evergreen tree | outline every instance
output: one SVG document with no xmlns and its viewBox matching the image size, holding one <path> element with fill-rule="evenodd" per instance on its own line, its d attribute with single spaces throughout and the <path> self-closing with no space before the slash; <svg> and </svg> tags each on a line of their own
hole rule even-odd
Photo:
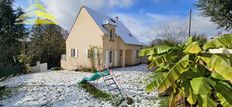
<svg viewBox="0 0 232 107">
<path fill-rule="evenodd" d="M 31 41 L 29 49 L 29 53 L 31 57 L 32 55 L 32 60 L 35 61 L 47 62 L 49 68 L 53 67 L 57 67 L 60 66 L 60 62 L 61 54 L 65 53 L 65 41 L 64 37 L 67 35 L 63 29 L 58 25 L 54 25 L 50 24 L 44 25 L 37 24 L 32 27 Z"/>
<path fill-rule="evenodd" d="M 15 64 L 17 55 L 19 55 L 19 53 L 21 46 L 21 42 L 22 38 L 26 35 L 26 30 L 23 24 L 21 25 L 17 25 L 16 22 L 17 17 L 23 14 L 22 9 L 18 8 L 20 9 L 15 10 L 12 8 L 13 2 L 13 0 L 1 0 L 0 3 L 0 67 L 2 64 L 2 66 Z"/>
</svg>

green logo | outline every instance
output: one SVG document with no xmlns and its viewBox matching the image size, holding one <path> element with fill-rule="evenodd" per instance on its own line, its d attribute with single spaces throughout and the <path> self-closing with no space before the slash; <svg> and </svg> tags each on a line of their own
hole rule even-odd
<svg viewBox="0 0 232 107">
<path fill-rule="evenodd" d="M 55 17 L 47 12 L 46 8 L 38 1 L 40 0 L 34 0 L 32 5 L 30 5 L 25 14 L 23 14 L 20 16 L 19 17 L 17 20 L 18 22 L 15 24 L 27 24 L 31 25 L 36 24 L 56 24 Z"/>
</svg>

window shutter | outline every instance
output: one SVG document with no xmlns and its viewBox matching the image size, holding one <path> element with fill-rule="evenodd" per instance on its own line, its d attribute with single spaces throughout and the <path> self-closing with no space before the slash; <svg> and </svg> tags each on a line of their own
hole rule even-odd
<svg viewBox="0 0 232 107">
<path fill-rule="evenodd" d="M 69 49 L 69 56 L 72 57 L 72 49 Z"/>
<path fill-rule="evenodd" d="M 67 49 L 66 53 L 67 51 L 67 56 L 69 56 L 70 58 L 71 54 L 70 49 Z"/>
<path fill-rule="evenodd" d="M 106 49 L 105 54 L 105 63 L 108 67 L 109 59 L 109 53 Z"/>
<path fill-rule="evenodd" d="M 97 59 L 98 51 L 97 49 L 94 49 L 94 58 Z"/>
<path fill-rule="evenodd" d="M 87 52 L 87 58 L 91 58 L 91 55 L 95 53 L 92 53 L 90 49 L 88 49 Z"/>
<path fill-rule="evenodd" d="M 78 49 L 75 49 L 75 57 L 78 58 Z"/>
<path fill-rule="evenodd" d="M 85 52 L 86 58 L 88 58 L 88 49 L 86 49 Z"/>
</svg>

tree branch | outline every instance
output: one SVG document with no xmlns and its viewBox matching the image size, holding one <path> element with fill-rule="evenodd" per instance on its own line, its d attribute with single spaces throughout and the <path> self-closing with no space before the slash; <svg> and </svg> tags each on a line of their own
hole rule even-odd
<svg viewBox="0 0 232 107">
<path fill-rule="evenodd" d="M 4 12 L 2 11 L 0 11 L 0 19 L 2 17 Z"/>
</svg>

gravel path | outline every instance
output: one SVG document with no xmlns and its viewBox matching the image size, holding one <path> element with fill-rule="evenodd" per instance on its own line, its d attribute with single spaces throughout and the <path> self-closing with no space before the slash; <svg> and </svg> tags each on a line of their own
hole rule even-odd
<svg viewBox="0 0 232 107">
<path fill-rule="evenodd" d="M 7 80 L 3 82 L 0 82 L 0 85 L 7 85 L 8 89 L 13 90 L 9 98 L 6 98 L 0 101 L 0 105 L 9 107 L 12 106 L 24 107 L 39 106 L 44 106 L 61 107 L 65 106 L 70 107 L 110 107 L 113 105 L 109 102 L 94 98 L 82 88 L 78 87 L 78 83 L 82 78 L 86 76 L 88 77 L 92 75 L 92 73 L 69 71 L 64 70 L 60 71 L 54 71 L 39 73 L 24 75 L 18 77 L 14 77 Z M 149 73 L 146 69 L 146 65 L 140 65 L 132 67 L 120 68 L 113 69 L 114 75 L 116 76 L 122 90 L 125 93 L 133 99 L 135 103 L 129 106 L 134 107 L 141 107 L 158 106 L 159 101 L 153 99 L 157 94 L 156 92 L 148 94 L 145 90 L 146 83 L 145 81 L 148 77 Z M 106 92 L 106 88 L 102 79 L 101 78 L 95 86 L 102 90 Z"/>
</svg>

